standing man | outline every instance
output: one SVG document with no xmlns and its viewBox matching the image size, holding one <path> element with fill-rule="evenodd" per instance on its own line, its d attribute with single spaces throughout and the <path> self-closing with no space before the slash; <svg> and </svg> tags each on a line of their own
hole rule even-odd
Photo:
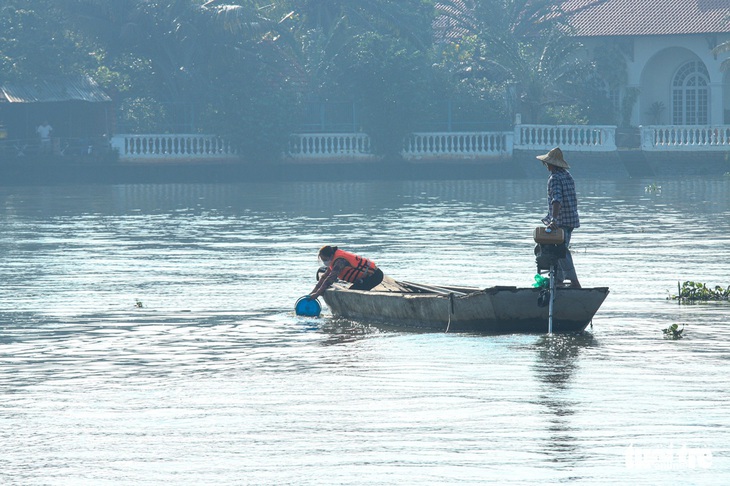
<svg viewBox="0 0 730 486">
<path fill-rule="evenodd" d="M 564 159 L 560 148 L 556 147 L 544 155 L 537 156 L 550 172 L 547 187 L 548 215 L 541 221 L 547 226 L 554 229 L 559 228 L 563 229 L 565 243 L 567 250 L 565 259 L 559 259 L 556 279 L 556 283 L 562 283 L 565 279 L 570 280 L 570 287 L 577 288 L 581 287 L 577 277 L 569 247 L 572 231 L 580 226 L 579 216 L 577 209 L 577 197 L 574 180 L 568 171 L 569 165 Z"/>
<path fill-rule="evenodd" d="M 40 147 L 41 153 L 46 154 L 50 154 L 52 151 L 51 134 L 53 130 L 52 126 L 47 122 L 49 121 L 44 121 L 43 124 L 39 125 L 36 130 L 37 133 L 40 138 Z"/>
</svg>

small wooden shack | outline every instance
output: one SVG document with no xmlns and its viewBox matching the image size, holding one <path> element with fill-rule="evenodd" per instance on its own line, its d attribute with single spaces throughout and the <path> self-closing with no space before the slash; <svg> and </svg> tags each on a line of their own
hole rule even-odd
<svg viewBox="0 0 730 486">
<path fill-rule="evenodd" d="M 53 127 L 52 133 L 54 152 L 63 155 L 68 149 L 77 152 L 90 151 L 91 146 L 99 146 L 110 137 L 113 127 L 112 99 L 89 76 L 70 76 L 25 83 L 9 83 L 0 85 L 0 125 L 5 127 L 5 144 L 12 142 L 16 147 L 26 147 L 31 154 L 39 138 L 36 128 L 46 121 Z"/>
</svg>

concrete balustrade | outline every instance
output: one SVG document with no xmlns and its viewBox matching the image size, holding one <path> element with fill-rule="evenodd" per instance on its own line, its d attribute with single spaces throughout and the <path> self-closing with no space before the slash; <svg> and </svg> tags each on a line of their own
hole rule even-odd
<svg viewBox="0 0 730 486">
<path fill-rule="evenodd" d="M 530 150 L 547 150 L 559 146 L 565 151 L 606 152 L 616 150 L 615 126 L 577 125 L 540 125 L 523 124 L 515 126 L 514 145 L 515 149 Z"/>
<path fill-rule="evenodd" d="M 417 160 L 430 158 L 441 159 L 470 159 L 508 155 L 512 153 L 512 134 L 507 132 L 446 132 L 444 133 L 415 133 L 406 138 L 403 154 L 404 158 Z"/>
<path fill-rule="evenodd" d="M 647 126 L 641 128 L 642 150 L 651 151 L 730 151 L 730 125 L 721 125 L 719 126 Z"/>
<path fill-rule="evenodd" d="M 221 138 L 216 136 L 195 134 L 143 135 L 120 134 L 113 136 L 111 142 L 112 148 L 117 150 L 121 159 L 163 159 L 168 158 L 179 159 L 229 157 L 234 156 L 236 152 L 232 145 Z"/>
<path fill-rule="evenodd" d="M 453 132 L 413 133 L 404 139 L 403 157 L 407 160 L 473 160 L 513 155 L 513 150 L 546 151 L 557 146 L 568 152 L 616 152 L 616 126 L 558 125 L 520 125 L 515 126 L 514 131 L 496 132 Z M 232 158 L 238 155 L 233 145 L 216 136 L 192 134 L 162 135 L 123 135 L 114 136 L 111 142 L 122 160 L 149 159 L 189 159 Z M 640 128 L 641 149 L 647 151 L 705 151 L 730 150 L 730 125 L 713 126 L 649 126 Z M 290 136 L 287 155 L 296 160 L 374 160 L 370 137 L 363 133 L 307 133 Z"/>
<path fill-rule="evenodd" d="M 313 133 L 311 134 L 295 134 L 290 137 L 288 155 L 295 159 L 321 159 L 342 158 L 365 159 L 375 157 L 371 152 L 371 145 L 369 136 L 362 133 Z"/>
</svg>

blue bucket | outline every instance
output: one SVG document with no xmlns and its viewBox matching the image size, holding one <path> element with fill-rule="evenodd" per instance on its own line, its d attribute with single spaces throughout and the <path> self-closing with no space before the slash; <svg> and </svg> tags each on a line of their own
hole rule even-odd
<svg viewBox="0 0 730 486">
<path fill-rule="evenodd" d="M 303 296 L 297 300 L 295 306 L 295 310 L 296 314 L 300 316 L 315 317 L 319 316 L 321 312 L 321 305 L 317 299 L 311 299 L 307 296 Z"/>
</svg>

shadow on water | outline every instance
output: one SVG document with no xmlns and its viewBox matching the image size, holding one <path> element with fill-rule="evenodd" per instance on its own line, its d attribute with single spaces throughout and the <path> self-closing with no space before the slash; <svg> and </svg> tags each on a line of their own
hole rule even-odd
<svg viewBox="0 0 730 486">
<path fill-rule="evenodd" d="M 568 464 L 573 464 L 586 458 L 581 452 L 577 436 L 578 428 L 571 421 L 581 403 L 571 398 L 571 385 L 579 368 L 579 360 L 583 350 L 597 345 L 597 341 L 591 333 L 581 334 L 557 334 L 541 336 L 534 345 L 537 352 L 537 357 L 533 369 L 541 390 L 538 396 L 538 404 L 545 407 L 547 437 L 544 453 L 550 458 L 548 462 Z"/>
</svg>

